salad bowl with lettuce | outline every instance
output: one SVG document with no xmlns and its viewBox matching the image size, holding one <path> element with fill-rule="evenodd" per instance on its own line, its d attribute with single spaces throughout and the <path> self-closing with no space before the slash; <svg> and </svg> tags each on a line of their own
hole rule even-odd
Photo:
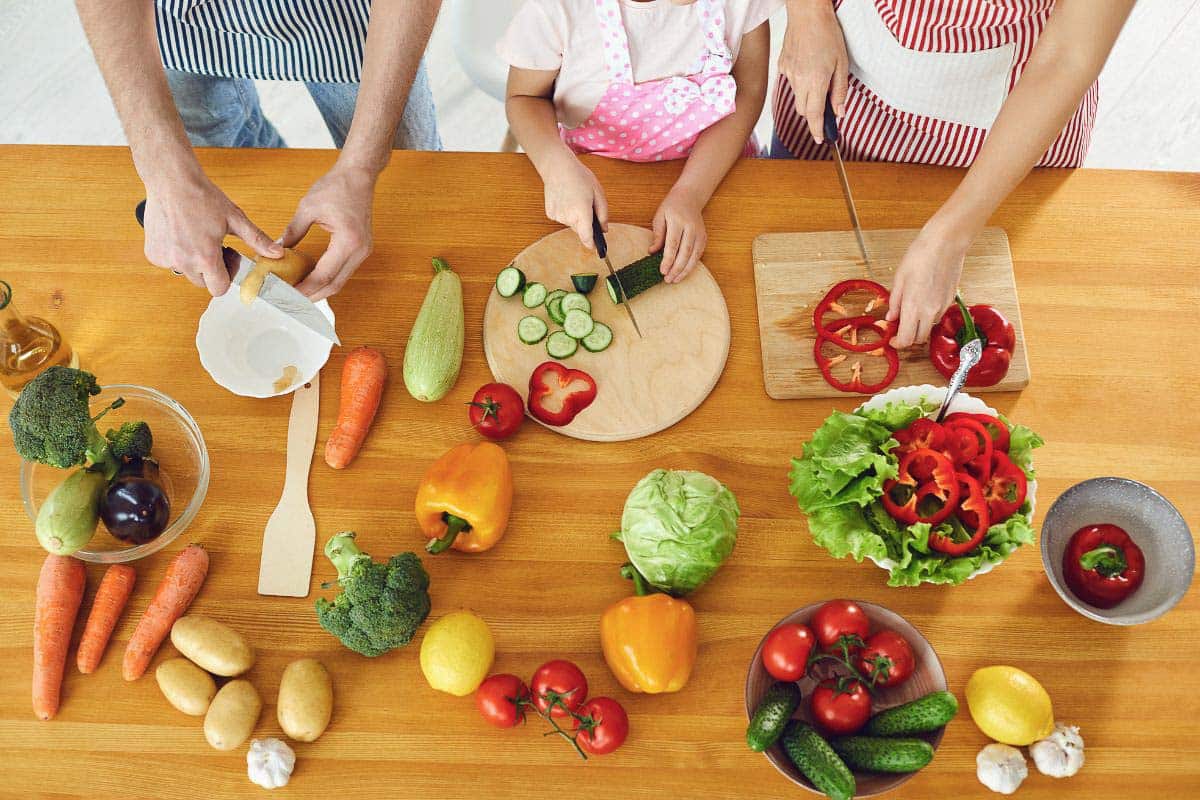
<svg viewBox="0 0 1200 800">
<path fill-rule="evenodd" d="M 1025 474 L 1027 488 L 1024 501 L 1016 512 L 987 528 L 981 542 L 966 553 L 951 555 L 930 547 L 930 538 L 953 536 L 952 524 L 959 525 L 955 518 L 933 525 L 923 522 L 905 524 L 883 508 L 884 485 L 898 477 L 900 461 L 893 452 L 900 444 L 894 436 L 922 417 L 934 417 L 945 395 L 945 388 L 925 385 L 897 388 L 872 398 L 851 413 L 835 412 L 815 431 L 811 440 L 804 445 L 801 457 L 792 459 L 789 489 L 807 518 L 813 540 L 836 558 L 868 559 L 889 572 L 888 586 L 914 586 L 924 583 L 956 585 L 992 570 L 1020 546 L 1034 542 L 1033 515 L 1036 487 L 1031 451 L 1044 443 L 1031 429 L 1011 422 L 978 399 L 962 393 L 953 399 L 949 411 L 994 416 L 1008 431 L 1007 457 Z"/>
</svg>

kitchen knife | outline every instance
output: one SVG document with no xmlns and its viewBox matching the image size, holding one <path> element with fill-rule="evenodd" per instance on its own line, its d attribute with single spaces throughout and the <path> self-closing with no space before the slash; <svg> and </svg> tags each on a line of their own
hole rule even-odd
<svg viewBox="0 0 1200 800">
<path fill-rule="evenodd" d="M 626 294 L 620 278 L 609 259 L 606 239 L 597 214 L 593 210 L 593 217 L 592 226 L 595 246 L 599 256 L 604 262 L 610 276 L 615 282 L 619 293 L 623 301 L 620 305 L 624 308 L 639 338 L 644 338 L 630 306 L 630 299 Z"/>
<path fill-rule="evenodd" d="M 294 320 L 323 338 L 340 345 L 340 341 L 332 324 L 307 297 L 274 274 L 267 273 L 257 296 L 270 307 Z M 222 254 L 233 284 L 239 286 L 254 269 L 254 261 L 227 247 L 222 247 Z M 144 213 L 146 201 L 142 199 L 135 208 L 135 215 L 139 224 L 144 227 Z"/>
<path fill-rule="evenodd" d="M 825 139 L 832 147 L 836 169 L 849 215 L 854 231 L 867 271 L 871 272 L 871 263 L 865 243 L 864 237 L 848 180 L 840 147 L 840 134 L 830 97 L 827 95 L 824 114 L 824 133 Z"/>
</svg>

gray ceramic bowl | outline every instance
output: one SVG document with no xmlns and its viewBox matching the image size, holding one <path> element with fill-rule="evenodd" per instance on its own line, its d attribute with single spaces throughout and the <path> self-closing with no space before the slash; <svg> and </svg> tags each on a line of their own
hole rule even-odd
<svg viewBox="0 0 1200 800">
<path fill-rule="evenodd" d="M 1116 477 L 1099 477 L 1071 486 L 1056 500 L 1045 517 L 1041 532 L 1041 549 L 1043 565 L 1051 584 L 1066 603 L 1084 616 L 1107 624 L 1134 625 L 1153 620 L 1170 610 L 1187 592 L 1193 576 L 1195 556 L 1193 539 L 1184 518 L 1169 501 L 1152 488 L 1134 480 Z M 1072 593 L 1065 583 L 1062 564 L 1063 554 L 1071 537 L 1084 526 L 1103 523 L 1117 525 L 1126 531 L 1145 555 L 1146 569 L 1143 583 L 1135 593 L 1114 608 L 1101 609 L 1083 602 Z"/>
</svg>

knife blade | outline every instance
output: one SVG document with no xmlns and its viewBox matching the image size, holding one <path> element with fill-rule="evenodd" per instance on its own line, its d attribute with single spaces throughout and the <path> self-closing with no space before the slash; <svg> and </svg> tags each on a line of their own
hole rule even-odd
<svg viewBox="0 0 1200 800">
<path fill-rule="evenodd" d="M 340 346 L 340 340 L 332 324 L 307 297 L 274 274 L 267 273 L 257 294 L 268 306 L 289 317 L 318 335 Z M 222 246 L 222 253 L 232 284 L 240 286 L 253 269 L 254 262 L 231 248 Z M 139 225 L 144 227 L 145 198 L 135 206 L 135 216 Z"/>
<path fill-rule="evenodd" d="M 614 268 L 608 256 L 607 242 L 597 214 L 593 210 L 593 218 L 592 225 L 594 241 L 598 256 L 602 259 L 606 266 L 609 274 L 615 282 L 623 302 L 619 304 L 624 308 L 639 338 L 644 338 L 630 305 L 630 301 L 621 282 L 620 276 Z"/>
<path fill-rule="evenodd" d="M 835 166 L 852 226 L 868 273 L 872 273 L 872 266 L 849 183 L 840 146 L 840 134 L 830 97 L 827 96 L 824 115 L 824 133 L 826 141 L 832 146 Z"/>
</svg>

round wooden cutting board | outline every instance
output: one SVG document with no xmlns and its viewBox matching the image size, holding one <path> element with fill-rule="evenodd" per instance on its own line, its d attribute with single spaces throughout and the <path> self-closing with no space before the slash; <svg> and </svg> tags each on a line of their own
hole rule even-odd
<svg viewBox="0 0 1200 800">
<path fill-rule="evenodd" d="M 594 319 L 612 327 L 613 343 L 602 353 L 590 353 L 580 346 L 575 355 L 562 361 L 565 366 L 587 372 L 597 381 L 597 399 L 568 425 L 551 429 L 576 438 L 597 441 L 621 441 L 647 436 L 675 424 L 699 406 L 714 388 L 726 363 L 730 341 L 730 321 L 724 297 L 713 276 L 702 263 L 681 284 L 656 286 L 633 299 L 632 307 L 645 338 L 639 338 L 624 309 L 612 303 L 603 284 L 608 270 L 594 252 L 582 248 L 574 231 L 563 230 L 543 238 L 517 255 L 513 262 L 531 281 L 541 282 L 549 289 L 571 289 L 571 274 L 595 272 L 599 277 L 595 289 L 588 295 Z M 528 310 L 518 297 L 503 298 L 493 289 L 484 312 L 483 339 L 485 355 L 496 380 L 510 384 L 527 397 L 529 376 L 538 365 L 549 359 L 544 342 L 526 346 L 517 336 L 518 321 L 530 313 L 541 317 L 555 331 L 544 306 Z M 612 224 L 606 238 L 613 267 L 618 269 L 646 255 L 653 239 L 652 231 L 630 225 Z"/>
</svg>

